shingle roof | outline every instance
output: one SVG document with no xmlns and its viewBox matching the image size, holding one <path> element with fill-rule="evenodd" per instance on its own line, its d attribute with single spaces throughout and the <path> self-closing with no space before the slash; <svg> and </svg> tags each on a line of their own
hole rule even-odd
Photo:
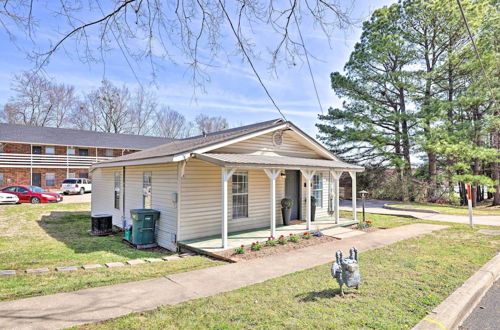
<svg viewBox="0 0 500 330">
<path fill-rule="evenodd" d="M 351 164 L 338 160 L 331 160 L 281 156 L 260 155 L 246 154 L 228 154 L 207 153 L 203 154 L 195 154 L 193 157 L 216 164 L 220 166 L 242 168 L 246 166 L 254 168 L 255 167 L 262 167 L 269 168 L 273 167 L 290 169 L 295 168 L 301 168 L 305 167 L 313 169 L 342 169 L 347 170 L 362 171 L 363 167 Z"/>
<path fill-rule="evenodd" d="M 102 164 L 119 162 L 150 158 L 169 156 L 186 153 L 200 148 L 207 147 L 222 142 L 256 132 L 285 124 L 286 122 L 282 118 L 239 127 L 208 134 L 205 136 L 202 135 L 184 139 L 176 140 L 169 143 L 145 150 L 115 158 L 111 160 L 98 163 L 96 167 Z"/>
<path fill-rule="evenodd" d="M 86 147 L 93 147 L 122 149 L 141 150 L 146 149 L 170 142 L 172 139 L 165 138 L 127 134 L 119 134 L 72 129 L 45 127 L 0 123 L 0 142 L 24 143 L 56 145 L 64 145 Z"/>
</svg>

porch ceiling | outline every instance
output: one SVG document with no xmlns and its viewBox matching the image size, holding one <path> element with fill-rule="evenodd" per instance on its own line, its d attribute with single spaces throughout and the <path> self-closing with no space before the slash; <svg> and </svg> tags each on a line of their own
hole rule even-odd
<svg viewBox="0 0 500 330">
<path fill-rule="evenodd" d="M 322 170 L 339 170 L 360 172 L 364 170 L 363 167 L 346 163 L 341 161 L 305 158 L 282 156 L 257 155 L 241 154 L 226 154 L 212 153 L 198 154 L 194 153 L 193 157 L 222 167 L 233 168 L 262 168 L 293 169 L 297 170 L 301 169 Z"/>
</svg>

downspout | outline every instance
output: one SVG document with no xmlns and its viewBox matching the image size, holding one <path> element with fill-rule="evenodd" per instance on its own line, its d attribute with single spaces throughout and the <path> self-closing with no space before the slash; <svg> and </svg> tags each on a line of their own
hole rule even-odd
<svg viewBox="0 0 500 330">
<path fill-rule="evenodd" d="M 177 196 L 176 200 L 177 214 L 177 221 L 176 232 L 172 240 L 175 243 L 177 243 L 179 239 L 180 235 L 181 221 L 181 210 L 182 188 L 182 180 L 184 176 L 185 168 L 187 161 L 188 160 L 185 160 L 178 163 L 177 172 L 178 176 L 177 177 Z"/>
<path fill-rule="evenodd" d="M 124 165 L 122 168 L 122 227 L 125 231 L 126 224 L 125 211 L 125 204 L 126 206 L 125 199 L 125 195 L 126 189 L 125 191 L 126 182 L 125 178 L 126 170 Z"/>
</svg>

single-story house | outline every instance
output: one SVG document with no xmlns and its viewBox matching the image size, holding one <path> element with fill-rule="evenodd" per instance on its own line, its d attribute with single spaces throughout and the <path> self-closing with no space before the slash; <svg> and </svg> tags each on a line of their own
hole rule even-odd
<svg viewBox="0 0 500 330">
<path fill-rule="evenodd" d="M 270 229 L 270 236 L 275 236 L 277 223 L 281 223 L 281 199 L 285 197 L 293 199 L 292 219 L 306 220 L 307 229 L 311 228 L 311 195 L 317 199 L 316 219 L 327 216 L 339 222 L 339 178 L 343 172 L 348 172 L 352 178 L 352 196 L 356 196 L 356 172 L 364 171 L 362 167 L 343 162 L 323 146 L 292 123 L 278 119 L 179 140 L 131 154 L 94 164 L 91 170 L 93 175 L 92 214 L 106 213 L 113 215 L 113 224 L 122 227 L 130 223 L 130 210 L 137 208 L 153 208 L 162 212 L 157 224 L 157 241 L 159 245 L 171 250 L 177 250 L 177 242 L 217 235 L 221 235 L 221 247 L 227 247 L 228 233 L 266 227 Z"/>
</svg>

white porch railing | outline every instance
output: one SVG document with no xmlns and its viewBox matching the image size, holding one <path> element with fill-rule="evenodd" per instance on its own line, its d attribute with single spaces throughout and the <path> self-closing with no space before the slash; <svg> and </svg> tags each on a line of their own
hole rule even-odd
<svg viewBox="0 0 500 330">
<path fill-rule="evenodd" d="M 25 168 L 86 168 L 90 167 L 93 163 L 113 158 L 111 157 L 79 156 L 65 155 L 29 154 L 7 153 L 0 153 L 0 167 Z"/>
</svg>

